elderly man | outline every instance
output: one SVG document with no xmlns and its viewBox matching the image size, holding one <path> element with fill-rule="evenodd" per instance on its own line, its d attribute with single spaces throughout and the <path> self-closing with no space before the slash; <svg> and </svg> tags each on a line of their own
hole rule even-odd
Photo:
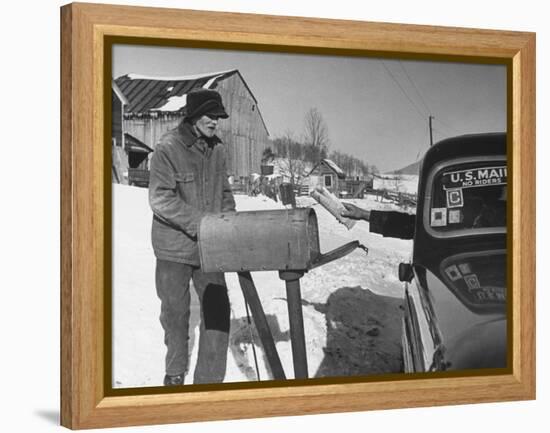
<svg viewBox="0 0 550 433">
<path fill-rule="evenodd" d="M 153 212 L 152 243 L 156 258 L 156 290 L 161 302 L 160 320 L 164 331 L 164 340 L 167 347 L 164 386 L 182 385 L 188 366 L 188 340 L 190 309 L 189 283 L 191 279 L 200 301 L 201 319 L 197 366 L 194 373 L 194 383 L 211 383 L 222 382 L 225 376 L 230 316 L 230 309 L 224 273 L 205 273 L 201 272 L 197 244 L 197 232 L 201 217 L 207 213 L 235 211 L 235 203 L 227 178 L 224 146 L 215 134 L 219 119 L 228 117 L 219 93 L 213 90 L 201 89 L 189 93 L 187 97 L 186 114 L 179 126 L 163 135 L 156 147 L 150 165 L 149 201 Z"/>
</svg>

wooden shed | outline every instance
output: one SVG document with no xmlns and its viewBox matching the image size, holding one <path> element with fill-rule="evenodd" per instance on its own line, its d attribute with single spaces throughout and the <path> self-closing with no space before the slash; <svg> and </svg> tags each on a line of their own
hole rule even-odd
<svg viewBox="0 0 550 433">
<path fill-rule="evenodd" d="M 168 130 L 176 127 L 183 117 L 187 93 L 191 90 L 197 88 L 215 89 L 221 94 L 224 105 L 230 117 L 219 121 L 218 134 L 226 146 L 228 166 L 228 174 L 237 179 L 246 179 L 251 173 L 260 172 L 261 159 L 264 149 L 269 146 L 269 133 L 258 107 L 258 102 L 239 71 L 235 69 L 227 71 L 179 77 L 159 77 L 130 74 L 119 77 L 114 81 L 128 102 L 125 107 L 123 125 L 123 130 L 153 149 L 161 136 Z"/>
<path fill-rule="evenodd" d="M 346 190 L 346 176 L 342 169 L 330 159 L 323 159 L 317 164 L 316 164 L 308 175 L 310 188 L 313 188 L 318 185 L 321 185 L 336 195 L 339 195 L 340 191 Z"/>
</svg>

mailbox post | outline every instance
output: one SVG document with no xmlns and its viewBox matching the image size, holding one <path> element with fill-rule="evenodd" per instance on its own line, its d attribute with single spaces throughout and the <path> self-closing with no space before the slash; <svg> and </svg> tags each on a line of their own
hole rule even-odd
<svg viewBox="0 0 550 433">
<path fill-rule="evenodd" d="M 294 370 L 296 379 L 308 378 L 308 370 L 304 328 L 300 282 L 300 278 L 304 275 L 304 271 L 279 271 L 280 278 L 285 281 L 286 285 L 287 301 L 293 361 Z"/>
<path fill-rule="evenodd" d="M 279 187 L 282 205 L 290 205 L 293 207 L 291 208 L 296 208 L 296 200 L 294 190 L 294 185 L 290 183 L 282 183 Z"/>
</svg>

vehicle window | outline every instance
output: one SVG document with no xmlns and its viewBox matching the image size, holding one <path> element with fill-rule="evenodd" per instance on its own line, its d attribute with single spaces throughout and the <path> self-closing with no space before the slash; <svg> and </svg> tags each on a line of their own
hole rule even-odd
<svg viewBox="0 0 550 433">
<path fill-rule="evenodd" d="M 447 285 L 467 307 L 484 312 L 490 312 L 495 309 L 503 308 L 506 303 L 506 254 L 502 251 L 486 251 L 469 254 L 462 254 L 451 257 L 443 261 L 441 267 L 441 273 Z"/>
<path fill-rule="evenodd" d="M 506 228 L 507 178 L 507 170 L 505 161 L 497 162 L 475 162 L 446 167 L 438 172 L 433 179 L 429 218 L 430 229 L 440 232 L 460 231 L 461 236 L 469 231 L 481 233 L 491 228 Z"/>
</svg>

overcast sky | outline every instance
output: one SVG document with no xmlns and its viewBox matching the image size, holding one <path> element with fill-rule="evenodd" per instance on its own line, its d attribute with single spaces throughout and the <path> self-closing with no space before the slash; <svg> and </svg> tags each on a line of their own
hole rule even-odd
<svg viewBox="0 0 550 433">
<path fill-rule="evenodd" d="M 165 48 L 123 45 L 116 45 L 113 51 L 113 77 L 131 73 L 162 76 L 176 76 L 238 69 L 258 101 L 258 105 L 272 139 L 290 130 L 298 139 L 303 133 L 305 113 L 314 106 L 322 113 L 328 127 L 332 150 L 338 150 L 351 154 L 377 166 L 383 172 L 400 168 L 417 160 L 429 146 L 428 116 L 433 114 L 434 142 L 449 136 L 468 133 L 506 131 L 506 66 L 347 57 L 181 48 Z"/>
</svg>

